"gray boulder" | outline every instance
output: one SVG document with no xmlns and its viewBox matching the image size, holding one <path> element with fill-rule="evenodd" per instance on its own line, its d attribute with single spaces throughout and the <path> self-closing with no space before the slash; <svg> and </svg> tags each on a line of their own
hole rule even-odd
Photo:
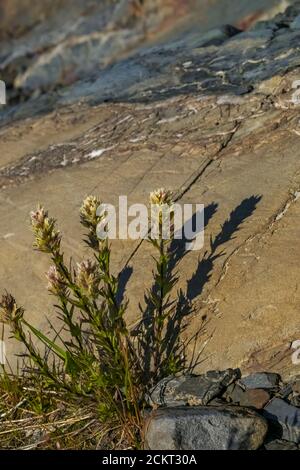
<svg viewBox="0 0 300 470">
<path fill-rule="evenodd" d="M 145 437 L 146 447 L 151 450 L 255 450 L 262 446 L 267 432 L 267 423 L 263 418 L 253 411 L 238 407 L 211 407 L 187 407 L 159 409 L 152 412 L 147 420 L 145 427 Z"/>
<path fill-rule="evenodd" d="M 149 402 L 151 406 L 171 406 L 194 405 L 205 405 L 222 393 L 225 388 L 239 378 L 240 374 L 238 369 L 228 369 L 224 371 L 210 371 L 205 374 L 197 376 L 189 375 L 191 376 L 169 377 L 161 380 L 153 389 L 149 396 Z"/>
<path fill-rule="evenodd" d="M 285 440 L 294 442 L 298 444 L 300 443 L 300 409 L 294 406 L 289 404 L 283 400 L 279 398 L 275 398 L 270 401 L 264 410 L 264 415 L 266 419 L 272 422 L 275 429 L 280 437 Z"/>
</svg>

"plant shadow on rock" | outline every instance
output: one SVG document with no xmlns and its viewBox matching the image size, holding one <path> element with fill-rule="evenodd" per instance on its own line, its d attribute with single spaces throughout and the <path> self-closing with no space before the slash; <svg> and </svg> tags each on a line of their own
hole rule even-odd
<svg viewBox="0 0 300 470">
<path fill-rule="evenodd" d="M 128 283 L 133 272 L 133 268 L 130 266 L 125 266 L 120 272 L 118 276 L 118 280 L 117 299 L 118 303 L 120 304 L 124 301 L 126 288 L 127 284 Z"/>
<path fill-rule="evenodd" d="M 138 338 L 139 346 L 139 356 L 142 362 L 145 383 L 152 383 L 169 375 L 180 372 L 191 373 L 198 363 L 202 351 L 196 355 L 195 348 L 198 339 L 209 321 L 204 314 L 201 319 L 201 325 L 196 333 L 186 342 L 181 342 L 181 335 L 187 326 L 186 321 L 191 314 L 196 312 L 193 302 L 203 291 L 205 285 L 209 282 L 216 260 L 225 255 L 225 250 L 218 249 L 234 238 L 235 233 L 239 231 L 243 222 L 252 215 L 262 197 L 257 195 L 245 199 L 231 212 L 229 217 L 222 225 L 219 232 L 214 239 L 210 238 L 210 248 L 199 260 L 197 268 L 187 283 L 185 293 L 182 288 L 177 291 L 175 300 L 168 297 L 164 307 L 166 314 L 166 321 L 165 334 L 159 348 L 159 371 L 153 372 L 153 354 L 157 346 L 154 327 L 155 323 L 155 312 L 156 306 L 153 299 L 159 291 L 160 287 L 159 283 L 155 282 L 144 297 L 145 306 L 139 305 L 142 317 L 140 322 L 132 333 Z M 170 242 L 168 251 L 170 256 L 166 276 L 166 284 L 174 286 L 178 280 L 178 273 L 177 269 L 180 262 L 189 253 L 186 249 L 186 244 L 189 240 L 185 239 L 183 234 L 182 240 L 174 239 Z M 216 212 L 218 207 L 215 202 L 205 208 L 204 223 L 204 228 L 208 226 L 209 222 Z M 187 347 L 194 342 L 193 353 L 188 364 L 186 354 Z"/>
</svg>

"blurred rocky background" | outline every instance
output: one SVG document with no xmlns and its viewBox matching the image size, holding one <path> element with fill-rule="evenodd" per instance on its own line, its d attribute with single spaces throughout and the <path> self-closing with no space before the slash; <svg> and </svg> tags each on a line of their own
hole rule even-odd
<svg viewBox="0 0 300 470">
<path fill-rule="evenodd" d="M 260 19 L 269 17 L 282 10 L 288 5 L 288 1 L 276 0 L 255 0 L 251 2 L 243 0 L 52 0 L 39 1 L 35 0 L 2 0 L 0 4 L 0 73 L 9 90 L 10 102 L 36 96 L 62 86 L 66 86 L 86 77 L 98 76 L 102 69 L 150 44 L 177 40 L 193 33 L 197 35 L 228 23 L 245 30 Z"/>
</svg>

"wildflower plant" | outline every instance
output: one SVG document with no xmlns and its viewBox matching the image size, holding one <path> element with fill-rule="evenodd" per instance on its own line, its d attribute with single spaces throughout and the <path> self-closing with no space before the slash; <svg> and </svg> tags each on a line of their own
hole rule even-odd
<svg viewBox="0 0 300 470">
<path fill-rule="evenodd" d="M 173 307 L 174 306 L 170 296 L 172 290 L 178 280 L 170 268 L 170 261 L 172 254 L 168 248 L 172 237 L 172 221 L 174 213 L 173 208 L 174 205 L 172 192 L 161 188 L 152 192 L 149 199 L 152 216 L 152 224 L 149 240 L 156 251 L 157 255 L 154 259 L 155 263 L 155 269 L 153 273 L 154 281 L 153 289 L 149 290 L 146 297 L 146 302 L 150 306 L 149 313 L 150 319 L 151 327 L 150 339 L 151 343 L 150 350 L 153 364 L 152 365 L 151 375 L 154 382 L 171 372 L 178 372 L 178 366 L 172 367 L 171 365 L 174 361 L 174 354 L 166 354 L 166 329 L 168 318 Z M 165 228 L 166 227 L 171 231 L 166 233 Z"/>
<path fill-rule="evenodd" d="M 150 241 L 157 253 L 155 260 L 154 283 L 158 287 L 147 294 L 152 307 L 152 370 L 151 381 L 145 380 L 140 346 L 145 338 L 134 338 L 125 321 L 125 315 L 128 303 L 126 299 L 119 302 L 118 296 L 119 280 L 111 271 L 111 249 L 108 238 L 101 239 L 97 238 L 97 225 L 105 221 L 106 214 L 98 215 L 101 202 L 96 196 L 89 196 L 84 200 L 80 210 L 80 222 L 87 231 L 84 241 L 91 250 L 91 257 L 83 260 L 74 266 L 72 262 L 66 263 L 62 247 L 62 236 L 56 225 L 56 220 L 49 216 L 47 211 L 40 205 L 31 214 L 31 224 L 34 236 L 34 248 L 50 257 L 51 264 L 46 275 L 49 292 L 56 298 L 55 305 L 62 327 L 57 331 L 51 322 L 52 338 L 37 329 L 25 319 L 24 309 L 18 306 L 14 298 L 8 293 L 4 294 L 0 303 L 0 321 L 9 325 L 13 336 L 25 346 L 27 362 L 26 367 L 27 373 L 39 378 L 45 389 L 67 394 L 71 397 L 90 400 L 95 403 L 102 421 L 118 422 L 131 445 L 138 446 L 141 439 L 141 417 L 147 391 L 153 382 L 172 370 L 173 354 L 166 355 L 165 338 L 166 324 L 172 305 L 170 293 L 177 280 L 169 271 L 170 254 L 168 250 L 169 238 L 165 237 L 163 231 L 165 213 L 164 207 L 172 220 L 172 192 L 160 189 L 150 194 L 150 204 L 156 206 L 158 230 L 156 236 L 150 237 Z M 39 341 L 45 346 L 41 352 Z"/>
</svg>

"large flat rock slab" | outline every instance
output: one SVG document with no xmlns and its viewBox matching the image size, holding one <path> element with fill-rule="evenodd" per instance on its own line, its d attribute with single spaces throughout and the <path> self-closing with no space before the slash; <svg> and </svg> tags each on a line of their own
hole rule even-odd
<svg viewBox="0 0 300 470">
<path fill-rule="evenodd" d="M 180 203 L 203 203 L 206 207 L 205 246 L 200 252 L 186 252 L 178 245 L 173 268 L 179 273 L 178 285 L 187 300 L 187 309 L 182 320 L 183 338 L 188 344 L 188 357 L 199 354 L 198 371 L 239 367 L 243 370 L 276 370 L 284 376 L 297 372 L 299 366 L 292 363 L 292 342 L 298 339 L 300 296 L 298 286 L 300 259 L 297 251 L 300 179 L 299 154 L 299 107 L 295 99 L 295 82 L 299 76 L 300 57 L 298 48 L 300 33 L 296 26 L 300 8 L 297 4 L 287 12 L 246 32 L 221 28 L 208 36 L 194 30 L 175 39 L 146 47 L 94 76 L 49 94 L 27 97 L 26 102 L 3 109 L 0 139 L 1 162 L 0 173 L 0 288 L 10 290 L 25 307 L 28 318 L 37 326 L 49 331 L 47 317 L 53 320 L 52 299 L 46 291 L 44 274 L 49 264 L 48 258 L 32 251 L 28 218 L 30 210 L 42 202 L 58 220 L 64 236 L 64 251 L 76 261 L 88 254 L 79 242 L 84 237 L 79 223 L 78 212 L 82 199 L 89 193 L 96 193 L 106 202 L 117 204 L 119 195 L 127 195 L 129 203 L 147 203 L 149 191 L 161 186 L 171 188 Z M 145 311 L 144 291 L 152 286 L 151 261 L 152 250 L 147 243 L 120 239 L 114 242 L 113 268 L 116 273 L 127 267 L 128 274 L 124 287 L 126 295 L 130 300 L 126 319 L 135 326 Z M 7 341 L 8 357 L 13 364 L 13 354 L 19 351 L 14 343 Z M 198 333 L 196 345 L 186 340 Z"/>
</svg>

